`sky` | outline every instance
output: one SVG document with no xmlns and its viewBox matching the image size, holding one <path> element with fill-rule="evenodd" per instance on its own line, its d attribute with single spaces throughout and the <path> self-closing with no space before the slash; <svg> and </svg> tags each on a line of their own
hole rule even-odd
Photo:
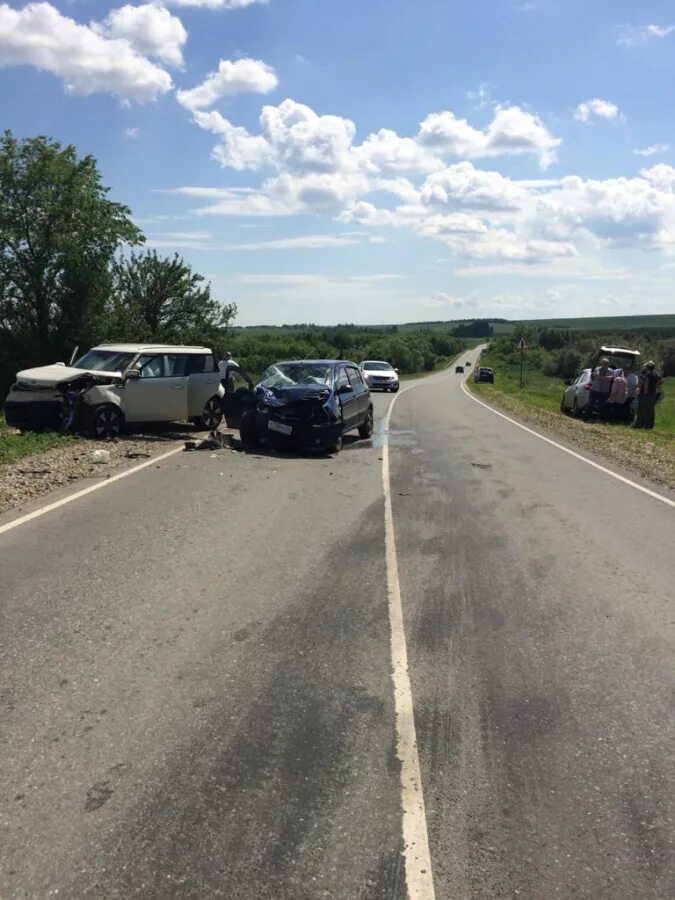
<svg viewBox="0 0 675 900">
<path fill-rule="evenodd" d="M 353 0 L 161 0 L 133 5 L 95 0 L 59 0 L 25 4 L 0 2 L 0 123 L 21 138 L 41 133 L 95 156 L 111 197 L 128 205 L 149 246 L 168 256 L 176 252 L 211 281 L 215 298 L 238 304 L 238 324 L 346 323 L 370 324 L 483 317 L 528 318 L 673 313 L 675 276 L 675 8 L 670 0 Z"/>
</svg>

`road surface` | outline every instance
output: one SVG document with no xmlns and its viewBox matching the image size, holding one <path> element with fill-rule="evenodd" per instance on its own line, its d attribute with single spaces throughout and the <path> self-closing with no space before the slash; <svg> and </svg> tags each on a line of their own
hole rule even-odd
<svg viewBox="0 0 675 900">
<path fill-rule="evenodd" d="M 407 889 L 391 659 L 380 432 L 372 442 L 351 441 L 338 457 L 181 453 L 0 536 L 0 897 L 13 898 L 368 898 L 405 898 Z M 391 488 L 403 614 L 436 898 L 608 898 L 670 898 L 675 895 L 673 832 L 673 658 L 674 510 L 526 433 L 465 396 L 458 376 L 451 373 L 425 380 L 398 396 L 389 427 Z M 392 397 L 374 398 L 380 423 Z"/>
</svg>

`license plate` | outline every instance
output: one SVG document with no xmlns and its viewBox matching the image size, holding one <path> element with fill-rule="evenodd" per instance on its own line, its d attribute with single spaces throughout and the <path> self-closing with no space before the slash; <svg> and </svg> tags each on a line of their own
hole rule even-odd
<svg viewBox="0 0 675 900">
<path fill-rule="evenodd" d="M 292 427 L 288 425 L 277 422 L 273 420 L 268 420 L 268 429 L 282 434 L 288 436 L 292 435 Z"/>
</svg>

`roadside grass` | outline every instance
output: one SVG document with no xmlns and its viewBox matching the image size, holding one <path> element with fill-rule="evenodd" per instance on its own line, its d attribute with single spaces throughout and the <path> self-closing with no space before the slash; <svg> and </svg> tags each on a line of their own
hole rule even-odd
<svg viewBox="0 0 675 900">
<path fill-rule="evenodd" d="M 582 433 L 587 430 L 607 427 L 598 423 L 587 423 L 580 419 L 573 419 L 559 411 L 564 388 L 563 380 L 547 376 L 537 370 L 525 369 L 523 389 L 519 384 L 519 366 L 507 365 L 496 355 L 486 351 L 481 358 L 481 364 L 495 369 L 495 384 L 483 383 L 478 384 L 469 379 L 469 387 L 486 400 L 498 405 L 506 398 L 511 409 L 514 402 L 526 408 L 546 411 L 565 421 L 566 430 L 573 426 Z M 661 446 L 675 457 L 675 379 L 666 379 L 663 398 L 656 408 L 656 423 L 654 429 L 649 431 L 636 430 L 621 426 L 613 426 L 606 431 L 612 440 L 630 441 L 635 447 L 648 444 Z"/>
<path fill-rule="evenodd" d="M 31 432 L 21 435 L 7 425 L 4 416 L 0 413 L 0 465 L 12 463 L 21 458 L 46 451 L 58 446 L 74 442 L 78 439 L 72 435 L 62 435 L 51 432 L 37 433 Z"/>
</svg>

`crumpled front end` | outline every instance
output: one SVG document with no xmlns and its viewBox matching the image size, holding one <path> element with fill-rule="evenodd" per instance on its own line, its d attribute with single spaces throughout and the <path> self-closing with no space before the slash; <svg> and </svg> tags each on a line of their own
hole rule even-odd
<svg viewBox="0 0 675 900">
<path fill-rule="evenodd" d="M 77 374 L 69 380 L 54 385 L 30 383 L 20 377 L 25 373 L 19 373 L 15 384 L 10 388 L 3 411 L 8 425 L 23 431 L 49 430 L 58 431 L 68 431 L 77 430 L 81 424 L 82 404 L 98 402 L 93 397 L 102 390 L 110 390 L 114 382 L 119 376 L 108 374 L 97 374 L 75 370 Z"/>
<path fill-rule="evenodd" d="M 283 441 L 308 447 L 327 447 L 335 443 L 342 431 L 342 423 L 332 394 L 328 389 L 305 391 L 272 391 L 262 388 L 258 392 L 258 400 L 256 414 L 256 427 L 260 436 L 277 441 Z"/>
</svg>

